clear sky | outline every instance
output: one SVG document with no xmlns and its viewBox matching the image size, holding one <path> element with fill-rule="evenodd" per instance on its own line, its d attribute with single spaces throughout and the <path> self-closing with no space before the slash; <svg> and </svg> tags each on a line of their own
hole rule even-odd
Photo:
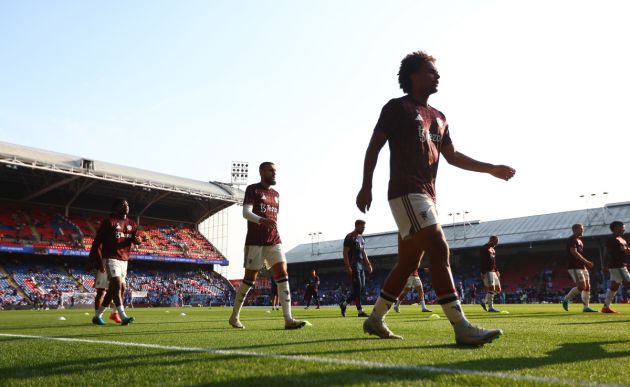
<svg viewBox="0 0 630 387">
<path fill-rule="evenodd" d="M 310 241 L 309 232 L 322 231 L 322 240 L 343 238 L 359 216 L 367 221 L 366 234 L 396 229 L 386 200 L 389 152 L 383 148 L 374 179 L 372 211 L 362 216 L 353 204 L 361 182 L 364 152 L 381 108 L 390 98 L 401 96 L 396 77 L 400 60 L 410 51 L 425 50 L 436 57 L 441 77 L 438 93 L 431 97 L 430 104 L 446 113 L 455 147 L 472 158 L 516 167 L 517 175 L 509 182 L 451 167 L 443 159 L 438 178 L 438 207 L 443 224 L 452 222 L 449 211 L 468 211 L 467 219 L 489 220 L 584 208 L 587 203 L 578 195 L 598 193 L 587 205 L 630 200 L 626 165 L 629 151 L 630 29 L 630 1 L 315 1 L 136 1 L 132 2 L 52 1 L 0 1 L 0 140 L 202 180 L 228 181 L 231 160 L 249 161 L 253 168 L 249 182 L 257 182 L 256 165 L 267 160 L 277 163 L 277 188 L 281 195 L 280 230 L 286 250 Z M 232 262 L 229 277 L 240 277 L 245 221 L 233 210 L 228 257 Z"/>
</svg>

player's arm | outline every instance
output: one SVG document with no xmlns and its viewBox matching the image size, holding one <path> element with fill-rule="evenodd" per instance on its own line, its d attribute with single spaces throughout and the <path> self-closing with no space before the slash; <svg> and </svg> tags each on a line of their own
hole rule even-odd
<svg viewBox="0 0 630 387">
<path fill-rule="evenodd" d="M 607 246 L 605 246 L 604 250 L 603 261 L 603 265 L 602 270 L 604 273 L 608 272 L 610 261 L 610 248 Z"/>
<path fill-rule="evenodd" d="M 105 268 L 102 257 L 102 253 L 101 249 L 103 242 L 103 236 L 106 232 L 105 227 L 105 221 L 102 221 L 92 244 L 89 255 L 94 261 L 98 270 L 105 273 Z"/>
<path fill-rule="evenodd" d="M 570 249 L 570 253 L 579 261 L 580 261 L 584 264 L 589 268 L 593 268 L 593 263 L 583 256 L 575 247 L 571 247 Z"/>
<path fill-rule="evenodd" d="M 274 220 L 266 218 L 256 215 L 253 211 L 253 203 L 243 203 L 243 211 L 242 213 L 244 218 L 253 223 L 263 225 L 272 228 L 276 227 L 276 223 Z"/>
<path fill-rule="evenodd" d="M 387 134 L 381 131 L 375 130 L 370 140 L 365 156 L 364 162 L 363 181 L 362 186 L 356 198 L 356 204 L 360 211 L 364 213 L 370 209 L 372 199 L 372 195 L 371 191 L 372 187 L 373 174 L 378 160 L 378 156 L 382 148 L 387 141 Z"/>
<path fill-rule="evenodd" d="M 371 263 L 368 257 L 367 253 L 364 252 L 364 263 L 367 267 L 368 270 L 368 274 L 371 274 L 373 270 L 372 267 Z"/>
<path fill-rule="evenodd" d="M 462 169 L 471 171 L 491 174 L 493 176 L 504 180 L 508 180 L 514 176 L 515 170 L 509 166 L 503 165 L 496 165 L 478 161 L 456 150 L 453 144 L 452 143 L 445 145 L 442 149 L 442 154 L 449 164 Z"/>
<path fill-rule="evenodd" d="M 350 265 L 349 254 L 349 246 L 344 246 L 343 249 L 343 256 L 344 264 L 345 268 L 348 273 L 348 274 L 352 274 L 352 269 Z"/>
</svg>

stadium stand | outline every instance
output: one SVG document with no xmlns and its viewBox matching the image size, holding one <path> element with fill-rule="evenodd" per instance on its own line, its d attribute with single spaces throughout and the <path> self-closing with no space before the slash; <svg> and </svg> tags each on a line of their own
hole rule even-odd
<svg viewBox="0 0 630 387">
<path fill-rule="evenodd" d="M 178 301 L 200 304 L 217 304 L 233 298 L 234 290 L 230 283 L 213 269 L 229 264 L 227 257 L 200 232 L 200 224 L 223 209 L 242 202 L 244 192 L 226 183 L 200 181 L 14 144 L 0 142 L 0 304 L 5 307 L 56 307 L 63 295 L 94 292 L 94 280 L 88 256 L 101 220 L 109 214 L 114 198 L 126 197 L 131 206 L 130 216 L 137 223 L 143 243 L 132 250 L 129 274 L 133 276 L 129 289 L 136 292 L 140 301 L 156 305 L 173 302 L 175 293 Z M 163 284 L 145 298 L 143 288 L 152 284 Z M 81 303 L 85 298 L 73 300 Z"/>
</svg>

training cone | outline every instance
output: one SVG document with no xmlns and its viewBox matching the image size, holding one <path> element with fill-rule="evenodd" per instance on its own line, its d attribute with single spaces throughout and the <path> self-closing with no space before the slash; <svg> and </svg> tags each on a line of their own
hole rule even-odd
<svg viewBox="0 0 630 387">
<path fill-rule="evenodd" d="M 186 316 L 187 314 L 182 312 L 181 314 L 180 312 L 180 316 Z"/>
<path fill-rule="evenodd" d="M 166 310 L 165 313 L 170 313 L 170 311 Z"/>
<path fill-rule="evenodd" d="M 269 310 L 267 310 L 266 313 L 271 313 L 271 311 Z"/>
<path fill-rule="evenodd" d="M 305 320 L 306 321 L 304 321 L 306 326 L 312 326 L 312 322 L 311 324 L 310 322 Z"/>
<path fill-rule="evenodd" d="M 90 314 L 91 313 L 85 312 L 84 315 L 89 316 Z"/>
<path fill-rule="evenodd" d="M 65 321 L 67 319 L 63 316 L 59 316 L 61 317 L 56 318 L 61 321 Z"/>
<path fill-rule="evenodd" d="M 432 314 L 428 317 L 431 319 L 440 319 L 441 317 L 437 314 Z"/>
<path fill-rule="evenodd" d="M 510 314 L 510 312 L 505 310 L 504 310 L 499 313 L 503 314 Z"/>
</svg>

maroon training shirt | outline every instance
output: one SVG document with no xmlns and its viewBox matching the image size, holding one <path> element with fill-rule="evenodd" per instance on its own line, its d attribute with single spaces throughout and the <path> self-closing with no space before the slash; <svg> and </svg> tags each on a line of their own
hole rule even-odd
<svg viewBox="0 0 630 387">
<path fill-rule="evenodd" d="M 606 244 L 609 261 L 609 268 L 618 268 L 627 267 L 627 259 L 628 255 L 626 254 L 627 242 L 622 236 L 616 237 L 613 236 L 608 239 Z"/>
<path fill-rule="evenodd" d="M 576 258 L 571 252 L 571 248 L 576 248 L 577 252 L 583 255 L 584 249 L 582 240 L 578 237 L 573 235 L 568 239 L 566 249 L 566 253 L 568 265 L 568 269 L 582 269 L 582 270 L 586 269 L 585 264 Z"/>
<path fill-rule="evenodd" d="M 90 256 L 94 258 L 110 259 L 116 259 L 126 261 L 129 259 L 130 249 L 137 232 L 137 228 L 134 222 L 128 218 L 124 219 L 116 218 L 112 216 L 102 221 L 91 248 Z"/>
<path fill-rule="evenodd" d="M 277 222 L 279 209 L 279 193 L 270 187 L 266 188 L 260 183 L 247 186 L 245 193 L 244 204 L 253 204 L 253 213 L 261 217 L 273 220 Z M 248 221 L 247 224 L 248 228 L 245 245 L 270 246 L 280 244 L 281 240 L 277 228 L 271 228 Z"/>
<path fill-rule="evenodd" d="M 407 95 L 403 97 L 390 100 L 383 108 L 375 129 L 386 134 L 388 139 L 390 151 L 390 179 L 388 193 L 389 200 L 411 193 L 420 193 L 428 195 L 435 200 L 436 196 L 435 183 L 439 159 L 442 147 L 452 143 L 445 117 L 440 111 L 431 107 L 425 107 L 416 102 L 413 98 Z"/>
<path fill-rule="evenodd" d="M 488 244 L 486 244 L 480 248 L 480 265 L 481 273 L 484 274 L 492 271 L 496 272 L 496 254 L 495 249 Z"/>
</svg>

